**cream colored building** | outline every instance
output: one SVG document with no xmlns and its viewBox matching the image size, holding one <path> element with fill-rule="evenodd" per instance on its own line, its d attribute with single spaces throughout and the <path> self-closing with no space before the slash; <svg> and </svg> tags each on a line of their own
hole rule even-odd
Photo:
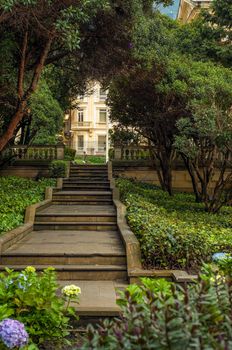
<svg viewBox="0 0 232 350">
<path fill-rule="evenodd" d="M 201 10 L 209 8 L 210 4 L 211 4 L 212 0 L 180 0 L 177 18 L 178 19 L 183 23 L 186 23 L 191 21 L 196 18 Z"/>
<path fill-rule="evenodd" d="M 85 96 L 79 96 L 75 102 L 77 102 L 78 107 L 70 112 L 70 129 L 71 135 L 70 144 L 71 148 L 75 149 L 78 155 L 104 155 L 108 154 L 108 133 L 110 125 L 108 109 L 106 105 L 107 92 L 101 87 L 100 83 L 95 82 L 90 85 Z"/>
</svg>

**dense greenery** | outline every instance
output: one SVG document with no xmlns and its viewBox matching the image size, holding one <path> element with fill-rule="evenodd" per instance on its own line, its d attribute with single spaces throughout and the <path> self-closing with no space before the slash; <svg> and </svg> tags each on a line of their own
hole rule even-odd
<svg viewBox="0 0 232 350">
<path fill-rule="evenodd" d="M 65 298 L 58 297 L 57 292 L 59 287 L 54 269 L 52 267 L 45 269 L 42 273 L 38 274 L 33 266 L 28 266 L 24 271 L 16 272 L 7 268 L 5 273 L 0 273 L 0 321 L 7 318 L 16 319 L 24 324 L 30 337 L 30 341 L 36 344 L 30 350 L 35 350 L 41 348 L 36 346 L 48 341 L 64 343 L 65 339 L 68 334 L 68 327 L 69 315 L 75 315 L 74 309 L 65 306 Z M 71 299 L 77 301 L 77 297 L 75 296 Z M 0 348 L 2 348 L 0 342 Z"/>
<path fill-rule="evenodd" d="M 68 167 L 67 161 L 61 160 L 56 160 L 52 161 L 49 168 L 50 174 L 50 175 L 52 178 L 56 178 L 67 177 L 67 173 Z"/>
<path fill-rule="evenodd" d="M 96 329 L 89 327 L 88 333 L 85 341 L 81 348 L 83 350 L 99 350 L 108 349 L 115 350 L 119 349 L 136 350 L 148 349 L 171 350 L 191 350 L 195 349 L 208 350 L 219 350 L 231 349 L 232 343 L 232 335 L 231 331 L 232 325 L 232 306 L 231 301 L 232 291 L 231 268 L 231 259 L 230 262 L 229 275 L 208 266 L 205 266 L 199 278 L 198 282 L 183 287 L 164 280 L 142 279 L 142 286 L 130 285 L 122 297 L 119 301 L 124 313 L 119 318 L 112 321 L 106 321 Z"/>
<path fill-rule="evenodd" d="M 73 161 L 75 159 L 76 151 L 77 150 L 67 147 L 65 147 L 64 152 L 64 156 L 65 160 Z"/>
<path fill-rule="evenodd" d="M 27 114 L 31 97 L 38 88 L 40 82 L 43 77 L 51 90 L 54 99 L 58 100 L 64 111 L 71 107 L 69 101 L 75 98 L 88 80 L 109 77 L 122 67 L 122 63 L 126 62 L 128 54 L 128 46 L 131 36 L 131 30 L 134 22 L 143 12 L 151 10 L 153 1 L 149 0 L 120 0 L 112 1 L 104 0 L 78 1 L 74 0 L 54 1 L 32 0 L 21 1 L 4 0 L 0 1 L 0 17 L 1 29 L 0 56 L 7 57 L 3 67 L 3 75 L 0 81 L 1 92 L 0 96 L 1 112 L 0 117 L 2 126 L 0 136 L 0 152 L 10 142 L 14 142 L 17 128 Z M 168 4 L 171 0 L 165 0 Z"/>
<path fill-rule="evenodd" d="M 122 200 L 127 207 L 127 219 L 131 228 L 136 235 L 141 245 L 141 249 L 144 266 L 151 268 L 176 268 L 197 269 L 202 263 L 202 261 L 210 261 L 213 253 L 220 251 L 226 251 L 230 252 L 232 248 L 232 208 L 224 207 L 221 213 L 214 215 L 205 212 L 203 205 L 195 202 L 192 194 L 177 193 L 172 198 L 165 192 L 151 185 L 132 181 L 124 179 L 118 179 L 117 184 L 120 190 Z"/>
<path fill-rule="evenodd" d="M 121 128 L 129 128 L 140 134 L 147 139 L 154 166 L 158 174 L 161 187 L 172 195 L 172 171 L 177 151 L 183 159 L 192 181 L 197 201 L 204 201 L 206 209 L 211 212 L 217 212 L 223 204 L 232 204 L 232 176 L 231 165 L 232 143 L 232 115 L 231 111 L 232 97 L 232 76 L 231 65 L 227 64 L 227 68 L 214 61 L 210 55 L 204 54 L 199 49 L 197 57 L 196 53 L 200 40 L 196 41 L 195 23 L 185 26 L 172 21 L 161 15 L 157 10 L 151 14 L 141 17 L 135 25 L 131 50 L 131 65 L 115 76 L 110 86 L 108 102 L 110 109 L 110 116 L 113 122 L 119 123 Z M 229 0 L 220 0 L 213 3 L 215 14 L 203 17 L 205 31 L 209 30 L 203 45 L 210 50 L 210 44 L 215 46 L 215 34 L 209 35 L 215 29 L 209 21 L 219 24 L 226 20 L 224 34 L 225 38 L 222 42 L 222 36 L 217 36 L 217 48 L 222 47 L 221 52 L 232 44 L 225 42 L 230 35 L 230 26 L 229 22 L 230 10 L 225 10 L 225 19 L 220 11 L 227 2 L 229 7 Z M 219 168 L 218 180 L 212 184 L 216 168 Z M 184 44 L 190 46 L 189 50 L 184 50 Z M 222 31 L 223 27 L 216 27 L 216 31 Z M 225 30 L 229 32 L 228 37 Z"/>
<path fill-rule="evenodd" d="M 23 223 L 24 217 L 25 208 L 30 205 L 36 203 L 40 201 L 44 198 L 45 189 L 47 186 L 51 186 L 55 185 L 55 181 L 52 179 L 42 179 L 38 181 L 17 177 L 0 177 L 0 196 L 1 200 L 0 207 L 0 233 L 5 232 L 14 228 Z"/>
</svg>

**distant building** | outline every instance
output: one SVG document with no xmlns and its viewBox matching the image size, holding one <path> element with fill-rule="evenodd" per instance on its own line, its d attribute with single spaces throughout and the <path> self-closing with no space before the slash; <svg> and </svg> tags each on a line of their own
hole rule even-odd
<svg viewBox="0 0 232 350">
<path fill-rule="evenodd" d="M 180 0 L 178 12 L 177 17 L 182 23 L 186 23 L 191 21 L 196 18 L 201 10 L 209 8 L 210 4 L 211 4 L 212 0 Z"/>
<path fill-rule="evenodd" d="M 106 155 L 108 152 L 108 133 L 110 125 L 108 114 L 108 109 L 106 105 L 107 92 L 98 82 L 94 82 L 89 86 L 88 91 L 85 96 L 79 96 L 76 101 L 78 107 L 70 112 L 70 114 L 66 116 L 66 122 L 65 124 L 66 128 L 65 132 L 68 141 L 66 142 L 71 148 L 75 149 L 78 155 Z"/>
</svg>

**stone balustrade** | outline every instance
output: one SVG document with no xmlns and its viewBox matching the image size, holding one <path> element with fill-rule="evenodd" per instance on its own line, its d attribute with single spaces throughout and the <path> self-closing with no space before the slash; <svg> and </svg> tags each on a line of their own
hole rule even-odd
<svg viewBox="0 0 232 350">
<path fill-rule="evenodd" d="M 61 144 L 59 145 L 55 145 L 37 146 L 33 146 L 15 145 L 7 148 L 3 153 L 3 157 L 6 158 L 13 158 L 16 160 L 48 160 L 46 161 L 55 160 L 60 160 L 64 159 L 64 146 L 65 145 Z"/>
<path fill-rule="evenodd" d="M 150 158 L 150 154 L 149 147 L 147 146 L 125 146 L 119 147 L 115 146 L 114 148 L 113 155 L 113 159 L 118 160 L 149 160 Z"/>
</svg>

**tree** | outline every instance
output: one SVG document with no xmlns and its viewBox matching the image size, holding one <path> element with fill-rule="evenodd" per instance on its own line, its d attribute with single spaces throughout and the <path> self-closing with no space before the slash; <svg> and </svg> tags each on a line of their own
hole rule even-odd
<svg viewBox="0 0 232 350">
<path fill-rule="evenodd" d="M 38 88 L 34 94 L 30 97 L 28 112 L 18 126 L 20 134 L 20 139 L 19 143 L 22 145 L 28 145 L 32 143 L 37 144 L 56 144 L 57 140 L 56 136 L 62 128 L 63 124 L 63 118 L 64 114 L 57 100 L 53 96 L 48 86 L 44 80 L 41 80 Z"/>
<path fill-rule="evenodd" d="M 102 41 L 97 38 L 99 34 L 98 30 L 101 24 L 105 25 L 105 21 L 114 18 L 119 24 L 113 28 L 111 32 L 108 31 L 106 38 L 102 43 L 109 43 L 111 38 L 123 32 L 123 28 L 128 33 L 135 14 L 138 8 L 141 9 L 143 5 L 147 5 L 152 2 L 148 0 L 139 1 L 139 0 L 120 1 L 96 0 L 89 1 L 81 0 L 49 1 L 51 0 L 2 0 L 0 6 L 0 14 L 1 32 L 2 36 L 12 33 L 12 40 L 19 49 L 12 52 L 15 70 L 17 71 L 17 75 L 13 108 L 9 122 L 5 123 L 2 135 L 0 137 L 0 152 L 15 135 L 15 131 L 18 125 L 23 118 L 28 106 L 28 102 L 31 96 L 36 90 L 45 66 L 49 64 L 54 64 L 66 58 L 73 59 L 77 57 L 81 62 L 84 51 L 83 48 L 91 48 L 91 43 Z M 106 54 L 111 45 L 102 47 L 103 52 Z M 89 54 L 94 57 L 94 51 L 90 49 Z M 120 28 L 120 32 L 116 31 Z"/>
<path fill-rule="evenodd" d="M 179 133 L 176 137 L 175 145 L 183 158 L 192 180 L 193 186 L 197 201 L 204 201 L 206 211 L 212 212 L 216 212 L 224 205 L 232 205 L 232 112 L 231 108 L 232 104 L 232 71 L 209 63 L 193 62 L 189 61 L 185 63 L 191 72 L 198 71 L 198 75 L 197 79 L 192 76 L 192 83 L 196 84 L 192 92 L 192 97 L 188 104 L 189 109 L 191 112 L 188 117 L 184 115 L 177 123 Z M 216 173 L 220 174 L 216 177 Z"/>
<path fill-rule="evenodd" d="M 188 54 L 198 60 L 212 60 L 225 66 L 231 67 L 232 57 L 232 33 L 231 29 L 232 25 L 232 4 L 230 0 L 216 0 L 213 1 L 209 10 L 208 11 L 204 10 L 197 19 L 189 23 L 179 26 L 178 32 L 176 34 L 176 44 L 179 50 L 184 54 Z"/>
<path fill-rule="evenodd" d="M 130 71 L 114 79 L 113 83 L 110 87 L 108 103 L 110 108 L 110 116 L 113 122 L 117 122 L 126 127 L 132 128 L 143 136 L 149 140 L 151 154 L 154 161 L 154 165 L 157 171 L 162 188 L 172 195 L 172 169 L 175 153 L 173 146 L 176 130 L 175 123 L 185 112 L 186 103 L 181 88 L 181 82 L 177 85 L 177 79 L 178 71 L 169 70 L 169 72 L 162 67 L 158 68 L 155 64 L 152 69 L 146 69 L 136 66 Z M 173 64 L 172 69 L 178 69 L 178 67 Z M 156 73 L 159 68 L 159 74 Z"/>
</svg>

